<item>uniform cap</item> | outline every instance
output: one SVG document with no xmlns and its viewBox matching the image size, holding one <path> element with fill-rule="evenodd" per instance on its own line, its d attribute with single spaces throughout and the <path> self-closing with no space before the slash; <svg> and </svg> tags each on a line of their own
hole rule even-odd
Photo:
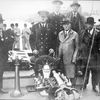
<svg viewBox="0 0 100 100">
<path fill-rule="evenodd" d="M 71 7 L 75 6 L 80 7 L 80 4 L 78 3 L 73 3 L 72 2 Z"/>
<path fill-rule="evenodd" d="M 55 4 L 59 3 L 61 5 L 64 3 L 60 0 L 55 0 L 51 3 Z"/>
<path fill-rule="evenodd" d="M 38 11 L 38 13 L 39 15 L 45 17 L 43 16 L 48 16 L 49 14 L 49 12 L 47 11 L 42 10 L 44 11 Z"/>
</svg>

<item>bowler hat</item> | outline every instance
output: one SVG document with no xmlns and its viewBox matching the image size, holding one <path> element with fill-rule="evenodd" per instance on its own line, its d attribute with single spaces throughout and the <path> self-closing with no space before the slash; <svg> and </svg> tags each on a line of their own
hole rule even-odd
<svg viewBox="0 0 100 100">
<path fill-rule="evenodd" d="M 49 14 L 49 12 L 47 11 L 41 10 L 43 11 L 38 11 L 38 14 L 41 16 L 48 16 Z"/>
<path fill-rule="evenodd" d="M 2 19 L 2 14 L 0 14 L 0 21 L 4 21 L 3 17 Z"/>
<path fill-rule="evenodd" d="M 55 0 L 51 3 L 55 4 L 58 3 L 61 5 L 64 3 L 60 0 Z"/>
<path fill-rule="evenodd" d="M 75 6 L 80 7 L 80 4 L 78 3 L 73 3 L 70 5 L 71 7 Z"/>
<path fill-rule="evenodd" d="M 88 21 L 84 23 L 89 24 L 93 24 L 97 22 L 94 22 L 94 18 L 92 17 L 88 17 L 87 20 Z"/>
</svg>

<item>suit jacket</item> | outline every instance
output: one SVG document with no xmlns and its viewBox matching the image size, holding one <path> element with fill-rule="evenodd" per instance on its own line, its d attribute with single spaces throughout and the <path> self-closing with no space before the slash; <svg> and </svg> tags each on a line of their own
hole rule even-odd
<svg viewBox="0 0 100 100">
<path fill-rule="evenodd" d="M 90 57 L 90 63 L 89 64 L 90 66 L 89 66 L 90 68 L 95 68 L 98 69 L 99 68 L 100 69 L 99 65 L 100 66 L 100 61 L 99 60 L 100 60 L 100 50 L 99 49 L 100 48 L 100 32 L 97 32 L 96 29 L 93 29 L 93 32 L 92 35 L 86 29 L 83 37 L 83 42 L 85 45 L 83 49 L 84 50 L 84 48 L 85 48 L 86 51 L 84 51 L 85 53 L 84 53 L 86 57 L 88 58 L 90 52 L 91 45 L 93 40 L 93 36 L 94 36 L 94 41 L 92 46 L 91 57 Z M 87 52 L 86 52 L 87 51 Z"/>
<path fill-rule="evenodd" d="M 50 15 L 48 19 L 48 22 L 52 24 L 54 28 L 55 34 L 58 35 L 58 34 L 62 29 L 61 21 L 62 21 L 64 17 L 65 16 L 61 14 L 55 15 L 57 14 L 54 13 L 50 14 Z"/>
<path fill-rule="evenodd" d="M 78 13 L 77 12 L 76 17 L 73 16 L 73 12 L 70 12 L 66 14 L 66 18 L 69 18 L 71 21 L 71 25 L 73 30 L 77 32 L 79 35 L 79 41 L 81 41 L 83 34 L 82 35 L 82 30 L 86 29 L 85 28 L 85 18 L 81 15 Z"/>
<path fill-rule="evenodd" d="M 45 27 L 42 26 L 41 23 L 38 23 L 32 27 L 32 34 L 30 36 L 30 40 L 29 38 L 30 42 L 30 43 L 32 50 L 37 49 L 39 51 L 40 55 L 46 54 L 50 53 L 48 52 L 51 47 L 52 49 L 52 41 L 53 43 L 52 38 L 52 33 L 53 35 L 52 29 L 52 25 L 51 25 L 48 23 L 45 24 Z"/>
<path fill-rule="evenodd" d="M 61 23 L 64 17 L 65 16 L 59 13 L 58 15 L 54 13 L 51 13 L 48 19 L 48 22 L 53 25 L 53 27 L 54 35 L 52 36 L 54 43 L 52 45 L 54 50 L 56 50 L 56 46 L 57 48 L 59 44 L 58 38 L 58 35 L 61 30 L 63 30 L 62 24 Z"/>
</svg>

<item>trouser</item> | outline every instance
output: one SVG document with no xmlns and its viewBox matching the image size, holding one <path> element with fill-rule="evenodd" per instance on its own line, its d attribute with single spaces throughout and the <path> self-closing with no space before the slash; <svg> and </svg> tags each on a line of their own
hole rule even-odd
<svg viewBox="0 0 100 100">
<path fill-rule="evenodd" d="M 3 87 L 2 83 L 3 85 L 3 70 L 4 69 L 0 68 L 0 91 Z"/>
<path fill-rule="evenodd" d="M 71 78 L 70 81 L 71 79 L 72 87 L 75 87 L 76 83 L 76 78 Z"/>
<path fill-rule="evenodd" d="M 92 84 L 92 87 L 95 87 L 97 84 L 97 70 L 92 68 L 90 68 L 89 70 L 88 68 L 87 74 L 86 81 L 85 79 L 85 84 L 83 85 L 87 85 L 89 81 L 89 75 L 91 71 Z"/>
</svg>

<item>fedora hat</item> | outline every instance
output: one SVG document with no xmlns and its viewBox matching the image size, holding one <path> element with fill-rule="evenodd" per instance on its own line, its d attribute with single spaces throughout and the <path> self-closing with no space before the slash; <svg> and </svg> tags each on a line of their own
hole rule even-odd
<svg viewBox="0 0 100 100">
<path fill-rule="evenodd" d="M 93 24 L 97 22 L 94 22 L 94 18 L 92 17 L 88 17 L 87 20 L 88 21 L 84 23 L 89 24 Z"/>
<path fill-rule="evenodd" d="M 60 0 L 55 0 L 51 3 L 55 4 L 59 3 L 61 5 L 64 3 Z"/>
<path fill-rule="evenodd" d="M 62 21 L 61 24 L 63 25 L 70 24 L 72 22 L 69 20 L 64 20 L 66 21 Z"/>
<path fill-rule="evenodd" d="M 2 18 L 2 14 L 0 14 L 0 22 L 3 22 L 5 20 Z"/>
<path fill-rule="evenodd" d="M 73 3 L 70 5 L 71 7 L 75 6 L 80 7 L 80 4 L 78 3 Z"/>
<path fill-rule="evenodd" d="M 43 11 L 38 11 L 38 13 L 42 18 L 42 16 L 45 17 L 49 15 L 49 12 L 47 11 L 41 10 Z"/>
</svg>

